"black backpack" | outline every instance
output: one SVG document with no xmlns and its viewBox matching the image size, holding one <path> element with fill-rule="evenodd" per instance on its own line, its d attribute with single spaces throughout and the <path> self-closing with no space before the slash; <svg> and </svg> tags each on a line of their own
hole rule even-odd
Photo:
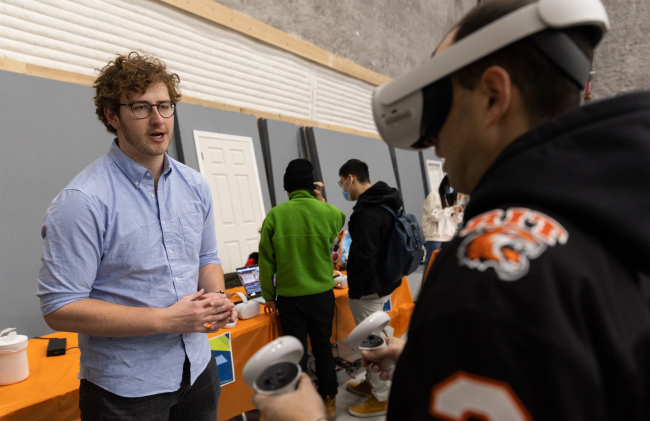
<svg viewBox="0 0 650 421">
<path fill-rule="evenodd" d="M 413 214 L 405 214 L 403 208 L 399 208 L 397 214 L 392 208 L 384 204 L 379 205 L 389 211 L 395 218 L 394 226 L 389 243 L 388 252 L 385 268 L 385 273 L 388 280 L 394 283 L 401 281 L 403 277 L 412 273 L 417 269 L 423 257 L 421 230 L 416 218 Z"/>
</svg>

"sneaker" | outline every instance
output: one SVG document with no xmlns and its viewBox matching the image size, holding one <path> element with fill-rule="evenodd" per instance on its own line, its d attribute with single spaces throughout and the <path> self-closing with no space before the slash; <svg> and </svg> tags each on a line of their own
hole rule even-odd
<svg viewBox="0 0 650 421">
<path fill-rule="evenodd" d="M 365 380 L 361 382 L 349 382 L 345 389 L 354 394 L 361 396 L 368 397 L 372 396 L 372 387 L 370 383 Z"/>
<path fill-rule="evenodd" d="M 387 414 L 387 401 L 379 402 L 373 395 L 367 400 L 361 404 L 353 406 L 348 409 L 349 414 L 356 417 L 366 418 L 371 417 L 383 415 Z"/>
<path fill-rule="evenodd" d="M 336 395 L 332 396 L 328 396 L 324 399 L 324 403 L 326 408 L 327 414 L 330 420 L 330 421 L 334 421 L 336 417 Z"/>
</svg>

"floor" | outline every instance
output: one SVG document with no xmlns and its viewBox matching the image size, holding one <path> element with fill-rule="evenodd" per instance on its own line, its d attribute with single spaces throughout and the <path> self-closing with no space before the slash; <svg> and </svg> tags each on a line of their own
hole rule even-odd
<svg viewBox="0 0 650 421">
<path fill-rule="evenodd" d="M 339 393 L 337 396 L 337 404 L 336 421 L 358 421 L 359 419 L 349 414 L 347 408 L 364 402 L 366 398 L 353 394 L 345 390 L 347 382 L 352 381 L 361 381 L 365 376 L 365 370 L 359 370 L 354 377 L 349 376 L 344 370 L 338 371 Z M 259 420 L 259 411 L 249 411 L 246 415 L 246 421 L 255 421 Z M 375 417 L 364 418 L 365 420 L 374 421 L 382 421 L 387 418 L 384 416 L 377 416 Z M 238 416 L 228 421 L 240 421 L 244 420 L 243 416 Z"/>
<path fill-rule="evenodd" d="M 349 414 L 347 410 L 349 406 L 355 405 L 363 402 L 366 398 L 351 393 L 346 390 L 346 384 L 350 381 L 361 381 L 365 376 L 365 371 L 361 369 L 349 376 L 343 369 L 338 372 L 339 392 L 337 399 L 337 412 L 336 421 L 357 421 L 361 418 L 354 417 Z M 424 266 L 421 264 L 417 271 L 407 277 L 413 300 L 416 301 L 421 288 Z M 247 421 L 255 421 L 259 420 L 259 413 L 256 411 L 251 411 L 246 414 Z M 381 421 L 385 420 L 385 416 L 378 416 L 363 419 L 373 421 Z M 227 421 L 240 421 L 244 420 L 243 416 L 239 416 Z"/>
</svg>

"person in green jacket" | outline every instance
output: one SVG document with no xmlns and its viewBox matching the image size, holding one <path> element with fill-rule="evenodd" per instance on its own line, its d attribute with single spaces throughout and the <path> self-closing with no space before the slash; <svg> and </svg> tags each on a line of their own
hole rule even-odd
<svg viewBox="0 0 650 421">
<path fill-rule="evenodd" d="M 335 401 L 338 390 L 338 384 L 330 341 L 335 305 L 332 256 L 331 248 L 335 239 L 345 222 L 345 214 L 336 207 L 326 203 L 321 194 L 322 183 L 315 183 L 312 163 L 304 159 L 296 159 L 289 163 L 284 176 L 284 187 L 289 196 L 289 201 L 275 207 L 267 214 L 262 227 L 259 249 L 259 274 L 263 297 L 266 301 L 265 310 L 279 315 L 282 334 L 294 336 L 300 340 L 305 350 L 304 356 L 300 362 L 303 372 L 307 372 L 307 337 L 309 336 L 315 361 L 316 374 L 319 382 L 318 391 L 325 402 L 330 418 L 335 416 Z"/>
</svg>

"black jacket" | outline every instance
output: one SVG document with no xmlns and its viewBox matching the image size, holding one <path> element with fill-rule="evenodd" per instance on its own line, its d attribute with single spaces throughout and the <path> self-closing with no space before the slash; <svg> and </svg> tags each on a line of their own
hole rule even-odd
<svg viewBox="0 0 650 421">
<path fill-rule="evenodd" d="M 388 420 L 452 419 L 449 402 L 454 396 L 460 404 L 455 410 L 462 411 L 482 396 L 492 403 L 499 401 L 526 420 L 650 420 L 650 307 L 647 300 L 647 277 L 641 273 L 650 273 L 650 93 L 635 93 L 588 105 L 551 120 L 514 141 L 500 155 L 479 182 L 466 209 L 464 227 L 456 238 L 441 251 L 421 291 L 410 325 L 409 340 L 397 366 L 388 409 Z M 472 391 L 454 386 L 473 385 Z"/>
<path fill-rule="evenodd" d="M 384 296 L 392 293 L 402 282 L 393 283 L 386 279 L 384 272 L 385 262 L 387 257 L 389 240 L 394 226 L 394 216 L 380 205 L 386 204 L 396 211 L 403 205 L 397 189 L 389 187 L 386 183 L 379 181 L 359 196 L 349 221 L 348 228 L 352 240 L 349 254 L 347 270 L 349 293 L 349 298 L 356 299 L 375 293 Z"/>
</svg>

